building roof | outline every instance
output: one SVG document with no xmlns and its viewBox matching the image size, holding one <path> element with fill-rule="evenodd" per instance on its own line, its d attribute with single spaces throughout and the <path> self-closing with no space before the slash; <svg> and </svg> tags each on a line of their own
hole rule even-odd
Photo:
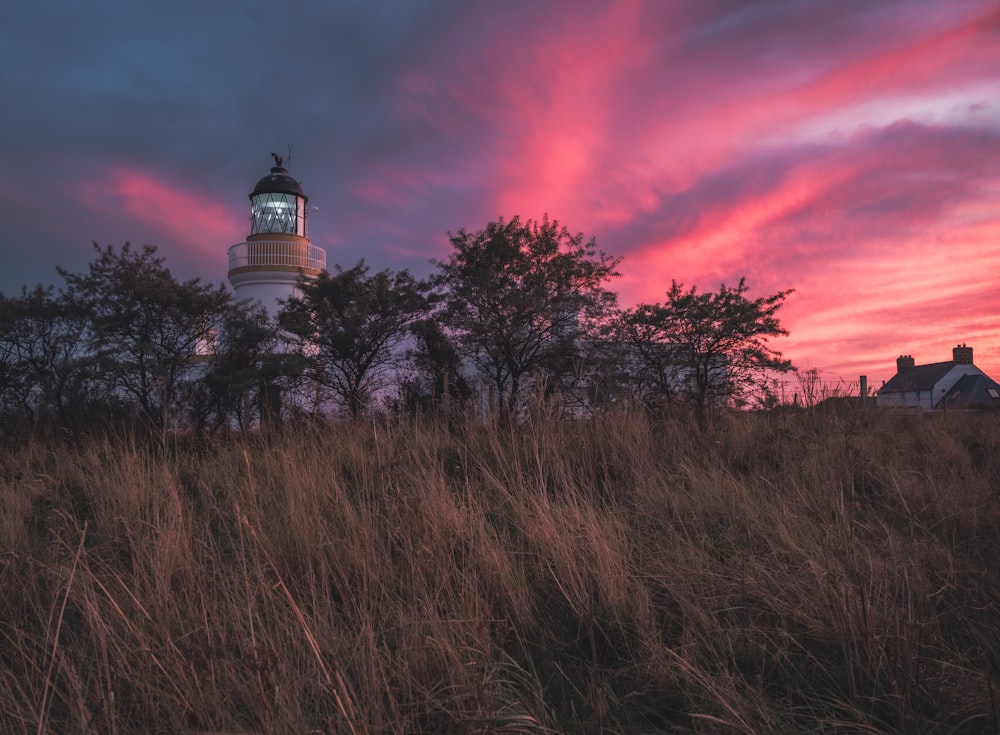
<svg viewBox="0 0 1000 735">
<path fill-rule="evenodd" d="M 271 167 L 271 173 L 261 178 L 250 195 L 250 199 L 262 193 L 279 193 L 290 194 L 307 199 L 299 182 L 289 175 L 287 169 L 281 166 Z"/>
<path fill-rule="evenodd" d="M 970 409 L 991 408 L 1000 408 L 1000 384 L 983 374 L 970 374 L 962 377 L 948 393 L 945 397 L 947 408 L 966 408 Z"/>
<path fill-rule="evenodd" d="M 953 360 L 943 362 L 914 366 L 897 373 L 880 389 L 878 393 L 894 393 L 915 392 L 932 390 L 936 383 L 942 378 L 957 364 Z"/>
</svg>

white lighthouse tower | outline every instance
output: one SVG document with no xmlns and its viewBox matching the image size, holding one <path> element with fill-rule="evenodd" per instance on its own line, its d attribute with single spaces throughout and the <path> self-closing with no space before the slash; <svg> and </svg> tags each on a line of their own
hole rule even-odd
<svg viewBox="0 0 1000 735">
<path fill-rule="evenodd" d="M 326 268 L 326 254 L 324 250 L 311 244 L 306 229 L 308 199 L 298 181 L 291 177 L 278 154 L 272 153 L 275 164 L 267 175 L 260 179 L 249 196 L 251 203 L 251 228 L 245 242 L 234 244 L 228 251 L 229 263 L 228 278 L 238 299 L 255 299 L 265 308 L 272 319 L 277 315 L 281 301 L 297 294 L 296 285 L 300 276 L 315 277 Z"/>
</svg>

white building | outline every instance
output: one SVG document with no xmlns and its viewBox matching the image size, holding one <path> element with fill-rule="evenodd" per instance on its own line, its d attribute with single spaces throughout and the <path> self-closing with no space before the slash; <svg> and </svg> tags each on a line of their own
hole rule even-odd
<svg viewBox="0 0 1000 735">
<path fill-rule="evenodd" d="M 886 383 L 877 393 L 876 402 L 879 407 L 900 408 L 923 411 L 972 410 L 983 410 L 1000 408 L 1000 386 L 973 364 L 973 349 L 964 344 L 953 347 L 953 360 L 916 366 L 913 356 L 901 355 L 897 360 L 897 374 Z"/>
<path fill-rule="evenodd" d="M 228 248 L 228 278 L 238 300 L 252 300 L 263 306 L 271 320 L 275 320 L 284 300 L 300 295 L 297 285 L 301 277 L 316 278 L 326 267 L 326 254 L 323 249 L 312 245 L 307 235 L 307 197 L 298 181 L 290 176 L 280 155 L 272 153 L 275 164 L 267 175 L 260 179 L 249 196 L 251 204 L 250 232 L 245 241 Z M 269 376 L 259 388 L 258 399 L 262 423 L 275 421 L 281 416 L 283 404 L 290 403 L 282 397 L 285 390 L 281 355 L 277 355 Z M 304 402 L 292 396 L 291 403 Z M 286 349 L 279 347 L 282 354 Z"/>
<path fill-rule="evenodd" d="M 238 299 L 253 299 L 262 304 L 272 319 L 276 316 L 281 301 L 297 294 L 296 285 L 300 276 L 316 276 L 326 268 L 326 254 L 323 249 L 312 245 L 307 234 L 307 197 L 298 181 L 291 177 L 285 167 L 281 156 L 272 153 L 275 163 L 269 174 L 260 179 L 249 197 L 251 202 L 251 228 L 245 242 L 234 244 L 228 251 L 229 263 L 228 278 Z"/>
</svg>

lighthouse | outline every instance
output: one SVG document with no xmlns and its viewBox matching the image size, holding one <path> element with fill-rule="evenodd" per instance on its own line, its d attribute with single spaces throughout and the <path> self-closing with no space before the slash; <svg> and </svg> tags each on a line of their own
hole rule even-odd
<svg viewBox="0 0 1000 735">
<path fill-rule="evenodd" d="M 231 246 L 228 251 L 228 278 L 238 299 L 253 299 L 261 304 L 272 319 L 276 316 L 282 301 L 298 294 L 296 286 L 300 277 L 315 277 L 326 268 L 326 254 L 323 249 L 312 245 L 307 234 L 307 197 L 298 181 L 290 176 L 281 156 L 272 152 L 275 164 L 268 174 L 260 179 L 249 196 L 251 204 L 250 232 L 245 241 Z"/>
</svg>

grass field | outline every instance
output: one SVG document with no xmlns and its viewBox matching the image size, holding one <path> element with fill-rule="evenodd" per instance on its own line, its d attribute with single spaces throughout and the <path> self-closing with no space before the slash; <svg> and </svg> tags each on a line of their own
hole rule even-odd
<svg viewBox="0 0 1000 735">
<path fill-rule="evenodd" d="M 997 733 L 1000 728 L 1000 416 L 909 416 L 846 409 L 730 415 L 707 421 L 627 415 L 568 422 L 536 417 L 515 428 L 364 424 L 254 435 L 145 441 L 134 437 L 48 438 L 7 444 L 0 451 L 0 729 L 5 733 L 654 733 Z"/>
</svg>

